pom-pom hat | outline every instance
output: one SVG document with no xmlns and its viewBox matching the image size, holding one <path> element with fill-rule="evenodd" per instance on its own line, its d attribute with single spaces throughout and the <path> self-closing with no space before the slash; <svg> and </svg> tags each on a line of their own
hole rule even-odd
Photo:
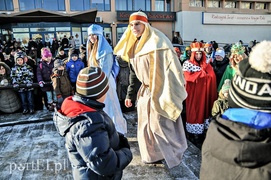
<svg viewBox="0 0 271 180">
<path fill-rule="evenodd" d="M 104 72 L 98 67 L 89 67 L 82 69 L 79 73 L 76 83 L 76 91 L 79 95 L 93 99 L 98 99 L 102 97 L 108 91 L 109 87 L 108 80 Z"/>
<path fill-rule="evenodd" d="M 271 41 L 263 41 L 255 46 L 250 54 L 249 59 L 242 60 L 239 64 L 239 71 L 237 71 L 232 81 L 232 85 L 229 91 L 229 106 L 237 108 L 240 107 L 271 113 Z"/>
<path fill-rule="evenodd" d="M 51 52 L 47 49 L 45 48 L 42 52 L 42 57 L 45 58 L 52 57 L 52 56 Z"/>
</svg>

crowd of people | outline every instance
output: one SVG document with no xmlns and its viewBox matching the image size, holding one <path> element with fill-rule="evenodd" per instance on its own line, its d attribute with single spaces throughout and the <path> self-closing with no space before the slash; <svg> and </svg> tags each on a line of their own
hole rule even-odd
<svg viewBox="0 0 271 180">
<path fill-rule="evenodd" d="M 14 111 L 0 109 L 3 112 L 7 111 L 10 112 L 15 112 L 22 109 L 23 114 L 31 113 L 32 115 L 37 110 L 44 109 L 44 107 L 53 112 L 54 107 L 61 105 L 61 99 L 74 93 L 75 91 L 75 85 L 77 76 L 80 70 L 86 66 L 86 49 L 83 45 L 78 50 L 74 48 L 69 48 L 68 54 L 64 52 L 64 49 L 61 45 L 57 50 L 57 52 L 54 56 L 50 48 L 46 47 L 42 47 L 40 51 L 40 58 L 36 57 L 31 57 L 31 51 L 27 52 L 24 48 L 15 46 L 5 47 L 3 45 L 0 53 L 4 58 L 0 61 L 9 67 L 6 72 L 10 71 L 10 73 L 5 75 L 8 82 L 7 86 L 13 85 L 13 88 L 8 91 L 15 91 L 20 99 L 21 108 L 11 108 L 9 104 L 5 105 Z M 58 80 L 63 76 L 67 76 L 66 81 L 64 82 Z M 64 91 L 69 85 L 73 88 L 68 92 Z M 34 84 L 38 84 L 41 88 L 34 88 Z M 59 69 L 58 65 L 62 63 L 63 69 Z M 4 101 L 7 103 L 10 101 Z"/>
<path fill-rule="evenodd" d="M 103 35 L 103 28 L 95 23 L 88 28 L 88 40 L 86 46 L 81 45 L 78 52 L 68 40 L 56 49 L 45 47 L 40 48 L 40 59 L 31 57 L 31 44 L 29 53 L 14 45 L 9 54 L 5 48 L 0 64 L 0 87 L 11 85 L 14 88 L 7 88 L 0 91 L 2 99 L 3 93 L 8 94 L 5 101 L 1 100 L 0 111 L 7 113 L 15 112 L 21 109 L 23 114 L 34 114 L 38 104 L 35 97 L 42 97 L 41 102 L 50 111 L 58 110 L 54 113 L 55 125 L 60 134 L 65 137 L 68 156 L 73 168 L 73 174 L 75 178 L 83 178 L 90 177 L 98 179 L 102 177 L 121 179 L 123 169 L 132 161 L 132 154 L 126 137 L 127 131 L 127 123 L 122 114 L 122 110 L 117 92 L 118 74 L 118 60 L 125 61 L 128 65 L 130 72 L 124 104 L 128 108 L 133 107 L 135 102 L 138 117 L 137 136 L 142 161 L 147 164 L 160 163 L 166 164 L 168 168 L 172 168 L 180 164 L 187 146 L 187 137 L 201 148 L 203 158 L 200 175 L 202 179 L 219 179 L 222 174 L 233 179 L 253 176 L 256 179 L 270 179 L 271 174 L 270 170 L 271 160 L 267 154 L 271 146 L 270 136 L 271 120 L 271 98 L 270 76 L 271 68 L 271 41 L 253 42 L 246 48 L 241 40 L 232 44 L 229 51 L 225 47 L 221 47 L 214 41 L 207 42 L 199 41 L 195 38 L 190 45 L 185 48 L 185 52 L 177 52 L 171 43 L 184 43 L 177 32 L 172 42 L 163 33 L 149 24 L 147 15 L 141 11 L 130 14 L 128 27 L 114 49 Z M 252 154 L 256 150 L 262 154 L 256 157 Z M 226 157 L 222 159 L 224 150 L 232 154 L 225 152 Z M 135 87 L 140 81 L 140 88 Z M 40 87 L 34 88 L 35 82 Z M 249 154 L 243 158 L 242 153 Z M 68 47 L 68 53 L 63 52 Z M 239 170 L 244 173 L 238 175 Z M 4 105 L 9 102 L 10 106 Z"/>
</svg>

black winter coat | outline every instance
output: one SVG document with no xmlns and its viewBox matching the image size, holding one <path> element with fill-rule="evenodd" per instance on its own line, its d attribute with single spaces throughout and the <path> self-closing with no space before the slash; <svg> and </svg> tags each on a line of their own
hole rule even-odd
<svg viewBox="0 0 271 180">
<path fill-rule="evenodd" d="M 38 82 L 43 81 L 47 83 L 50 83 L 51 81 L 51 76 L 53 72 L 52 73 L 54 66 L 54 60 L 50 60 L 52 61 L 48 64 L 46 64 L 48 63 L 42 60 L 37 66 L 36 74 L 37 76 L 37 80 Z M 43 91 L 53 91 L 53 87 L 52 85 L 48 85 L 43 87 L 40 89 Z"/>
<path fill-rule="evenodd" d="M 227 180 L 271 180 L 271 128 L 259 129 L 255 129 L 248 126 L 247 125 L 229 120 L 222 119 L 221 116 L 217 116 L 216 120 L 211 121 L 210 125 L 207 132 L 207 135 L 202 147 L 202 161 L 200 173 L 200 180 L 216 180 L 220 179 Z"/>
<path fill-rule="evenodd" d="M 217 88 L 225 71 L 227 66 L 228 66 L 229 62 L 229 59 L 226 57 L 221 61 L 214 60 L 211 64 L 213 68 L 216 75 L 217 86 Z"/>
<path fill-rule="evenodd" d="M 119 136 L 111 119 L 102 109 L 104 104 L 89 99 L 83 98 L 75 94 L 72 99 L 72 100 L 92 108 L 96 111 L 84 113 L 72 118 L 65 116 L 59 112 L 56 111 L 53 118 L 60 135 L 65 136 L 67 153 L 68 151 L 68 156 L 73 168 L 73 175 L 74 179 L 108 180 L 120 180 L 122 176 L 122 170 L 132 161 L 132 154 L 128 146 L 123 146 L 121 140 L 124 136 Z M 66 103 L 71 99 L 67 98 L 63 103 L 62 107 Z"/>
</svg>

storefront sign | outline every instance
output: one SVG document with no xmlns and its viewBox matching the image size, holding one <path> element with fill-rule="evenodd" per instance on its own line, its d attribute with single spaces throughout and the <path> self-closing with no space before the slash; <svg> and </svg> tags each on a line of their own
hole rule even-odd
<svg viewBox="0 0 271 180">
<path fill-rule="evenodd" d="M 246 14 L 231 14 L 213 13 L 204 13 L 203 11 L 202 16 L 202 24 L 238 24 L 238 25 L 242 24 L 246 24 L 253 25 L 251 24 L 266 25 L 271 25 L 271 15 L 264 15 Z"/>
<path fill-rule="evenodd" d="M 172 21 L 176 21 L 176 12 L 153 12 L 145 11 L 146 15 L 148 16 L 148 20 L 151 21 L 167 21 L 165 22 Z M 120 21 L 128 21 L 130 16 L 130 14 L 134 13 L 134 11 L 117 11 L 117 20 Z"/>
</svg>

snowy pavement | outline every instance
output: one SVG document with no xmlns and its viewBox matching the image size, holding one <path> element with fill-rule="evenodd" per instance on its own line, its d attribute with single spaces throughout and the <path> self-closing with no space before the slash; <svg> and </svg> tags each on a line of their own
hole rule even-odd
<svg viewBox="0 0 271 180">
<path fill-rule="evenodd" d="M 64 145 L 64 138 L 59 135 L 56 130 L 52 118 L 52 113 L 45 110 L 43 111 L 38 111 L 33 115 L 23 115 L 20 113 L 4 115 L 0 115 L 0 148 L 1 152 L 0 157 L 0 180 L 8 179 L 11 180 L 24 179 L 28 180 L 29 179 L 33 180 L 37 179 L 42 180 L 67 180 L 72 179 L 71 168 L 69 163 Z M 124 171 L 123 179 L 136 180 L 169 180 L 173 179 L 180 180 L 198 180 L 200 164 L 200 150 L 188 141 L 189 146 L 184 155 L 184 159 L 180 165 L 169 170 L 163 164 L 151 165 L 147 165 L 141 162 L 136 135 L 136 112 L 129 112 L 124 114 L 125 117 L 128 123 L 128 138 L 134 158 L 127 168 Z"/>
</svg>

